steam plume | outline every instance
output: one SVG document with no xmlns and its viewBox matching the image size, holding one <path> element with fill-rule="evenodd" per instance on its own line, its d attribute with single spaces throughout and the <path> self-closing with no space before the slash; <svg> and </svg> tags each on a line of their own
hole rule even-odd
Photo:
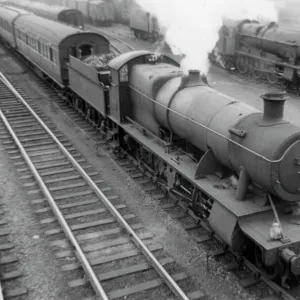
<svg viewBox="0 0 300 300">
<path fill-rule="evenodd" d="M 224 19 L 228 18 L 238 20 L 247 18 L 249 19 L 277 21 L 277 14 L 273 3 L 269 0 L 179 0 L 135 0 L 145 10 L 158 18 L 160 25 L 165 28 L 165 39 L 174 54 L 184 55 L 181 64 L 182 69 L 186 72 L 190 69 L 198 69 L 203 73 L 207 74 L 209 68 L 208 55 L 213 49 L 218 39 L 218 32 Z"/>
</svg>

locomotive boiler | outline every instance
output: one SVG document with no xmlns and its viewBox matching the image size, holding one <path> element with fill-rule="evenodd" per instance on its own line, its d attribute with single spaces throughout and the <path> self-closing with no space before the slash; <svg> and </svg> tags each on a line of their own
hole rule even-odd
<svg viewBox="0 0 300 300">
<path fill-rule="evenodd" d="M 177 69 L 168 65 L 158 67 L 140 65 L 134 67 L 131 76 L 131 85 L 135 88 L 144 89 L 144 93 L 152 98 L 154 102 L 148 100 L 140 101 L 144 96 L 133 91 L 132 101 L 135 120 L 153 133 L 159 136 L 162 128 L 167 130 L 186 140 L 204 153 L 210 151 L 221 165 L 236 172 L 246 178 L 245 183 L 253 181 L 269 191 L 278 197 L 287 201 L 300 201 L 300 178 L 298 174 L 300 167 L 295 161 L 296 153 L 300 151 L 300 133 L 298 127 L 282 119 L 285 96 L 271 94 L 264 96 L 265 109 L 263 113 L 247 105 L 218 92 L 212 89 L 202 81 L 199 72 L 195 71 L 190 72 L 187 83 L 180 77 L 181 72 Z M 237 197 L 244 197 L 244 194 Z"/>
</svg>

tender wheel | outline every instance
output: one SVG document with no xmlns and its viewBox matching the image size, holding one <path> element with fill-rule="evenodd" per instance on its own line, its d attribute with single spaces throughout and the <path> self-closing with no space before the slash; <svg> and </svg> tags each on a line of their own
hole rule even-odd
<svg viewBox="0 0 300 300">
<path fill-rule="evenodd" d="M 249 69 L 248 62 L 247 58 L 243 57 L 239 57 L 237 63 L 237 68 L 240 74 L 246 74 Z"/>
</svg>

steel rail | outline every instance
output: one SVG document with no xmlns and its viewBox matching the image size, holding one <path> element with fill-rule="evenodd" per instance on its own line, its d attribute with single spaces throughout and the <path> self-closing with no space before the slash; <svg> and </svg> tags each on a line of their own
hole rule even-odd
<svg viewBox="0 0 300 300">
<path fill-rule="evenodd" d="M 242 257 L 243 262 L 245 265 L 247 267 L 256 274 L 260 275 L 259 276 L 259 279 L 262 281 L 272 289 L 277 294 L 285 300 L 297 300 L 297 298 L 291 295 L 288 291 L 284 289 L 280 286 L 268 278 L 254 265 L 247 259 L 244 257 Z"/>
<path fill-rule="evenodd" d="M 40 176 L 31 160 L 25 150 L 6 118 L 0 108 L 0 116 L 3 122 L 7 128 L 18 147 L 21 153 L 28 165 L 35 178 L 38 182 L 49 203 L 51 206 L 55 215 L 63 229 L 65 233 L 71 242 L 77 252 L 77 256 L 80 260 L 84 269 L 87 274 L 96 293 L 100 298 L 102 300 L 109 300 L 100 283 L 97 277 L 86 258 L 86 257 L 67 223 L 64 218 L 51 194 Z M 8 83 L 8 87 L 14 94 L 19 96 L 18 97 L 24 105 L 24 100 L 0 72 L 1 80 L 4 84 Z M 35 112 L 33 115 L 36 118 L 38 118 Z M 38 120 L 41 125 L 42 121 L 39 119 Z M 33 112 L 30 108 L 31 114 Z M 13 88 L 13 90 L 10 89 Z"/>
<path fill-rule="evenodd" d="M 112 213 L 119 223 L 127 232 L 135 244 L 148 260 L 153 267 L 164 280 L 168 286 L 176 296 L 183 300 L 190 300 L 187 296 L 168 273 L 151 252 L 145 245 L 130 226 L 121 215 L 118 211 L 111 203 L 102 191 L 98 187 L 84 170 L 66 149 L 59 141 L 51 131 L 37 115 L 26 102 L 22 97 L 7 80 L 1 72 L 0 74 L 10 86 L 12 90 L 11 90 L 19 99 L 45 130 L 51 137 L 55 142 L 60 149 L 66 156 L 73 165 L 79 172 L 108 209 Z M 46 190 L 53 201 L 55 205 L 56 205 L 48 190 L 42 181 L 40 180 L 42 185 L 45 186 Z M 22 148 L 24 153 L 29 161 L 29 163 L 31 162 L 21 144 L 19 144 Z M 82 251 L 79 245 L 78 251 L 81 256 Z M 82 257 L 83 261 L 88 263 L 84 255 Z M 35 172 L 38 176 L 40 178 L 36 170 L 32 164 L 32 166 Z M 0 110 L 0 115 L 5 118 Z M 101 285 L 99 284 L 95 286 L 98 286 L 102 289 Z M 78 243 L 74 237 L 74 242 Z M 13 136 L 14 134 L 13 130 L 12 132 Z M 89 263 L 87 267 L 90 267 Z M 102 299 L 108 299 L 107 297 Z M 63 221 L 65 223 L 64 218 Z M 88 270 L 93 271 L 89 269 Z"/>
<path fill-rule="evenodd" d="M 3 291 L 1 281 L 0 284 L 0 300 L 4 300 Z"/>
<path fill-rule="evenodd" d="M 192 119 L 191 119 L 184 115 L 158 102 L 136 89 L 130 85 L 129 86 L 130 88 L 144 97 L 148 100 L 158 105 L 175 114 L 190 122 L 195 124 L 215 134 L 231 143 L 260 158 L 270 163 L 278 163 L 282 161 L 285 157 L 290 149 L 300 142 L 299 140 L 290 145 L 280 158 L 276 160 L 272 160 L 242 145 L 231 139 L 212 129 Z M 232 103 L 236 102 L 238 101 L 234 101 Z"/>
</svg>

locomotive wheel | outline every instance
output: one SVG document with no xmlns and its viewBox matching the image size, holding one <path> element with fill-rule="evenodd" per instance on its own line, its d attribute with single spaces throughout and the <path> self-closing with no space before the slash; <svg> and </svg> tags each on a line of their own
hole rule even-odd
<svg viewBox="0 0 300 300">
<path fill-rule="evenodd" d="M 267 77 L 268 82 L 273 85 L 277 84 L 279 79 L 277 74 L 275 73 L 267 73 L 266 77 Z"/>
<path fill-rule="evenodd" d="M 273 280 L 280 276 L 284 273 L 284 266 L 279 261 L 273 266 L 266 266 L 263 262 L 262 256 L 262 252 L 259 246 L 257 245 L 255 245 L 255 250 L 254 254 L 255 256 L 255 260 L 256 266 L 260 269 L 264 276 L 268 277 L 271 280 Z"/>
<path fill-rule="evenodd" d="M 264 73 L 262 71 L 254 70 L 253 71 L 253 75 L 255 78 L 256 79 L 261 79 L 263 77 Z"/>
<path fill-rule="evenodd" d="M 260 69 L 260 62 L 256 60 L 255 60 L 253 64 L 253 69 L 252 73 L 253 75 L 256 79 L 260 79 L 262 78 L 264 74 L 263 71 L 258 70 Z"/>
<path fill-rule="evenodd" d="M 289 85 L 289 81 L 288 81 L 284 79 L 280 79 L 280 84 L 282 88 L 287 88 Z"/>
<path fill-rule="evenodd" d="M 239 57 L 237 63 L 237 68 L 240 74 L 246 74 L 249 68 L 248 66 L 248 62 L 247 58 L 243 57 Z"/>
</svg>

